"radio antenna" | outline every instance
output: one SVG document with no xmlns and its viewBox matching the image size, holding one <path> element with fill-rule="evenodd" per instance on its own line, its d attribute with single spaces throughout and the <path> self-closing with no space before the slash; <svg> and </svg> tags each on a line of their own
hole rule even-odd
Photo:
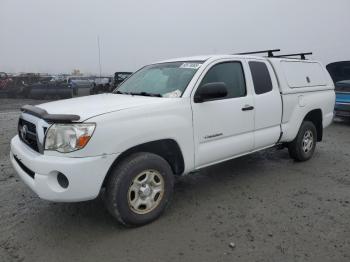
<svg viewBox="0 0 350 262">
<path fill-rule="evenodd" d="M 98 50 L 99 66 L 99 73 L 100 79 L 102 74 L 101 63 L 101 53 L 100 42 L 100 38 L 98 34 L 97 38 Z"/>
</svg>

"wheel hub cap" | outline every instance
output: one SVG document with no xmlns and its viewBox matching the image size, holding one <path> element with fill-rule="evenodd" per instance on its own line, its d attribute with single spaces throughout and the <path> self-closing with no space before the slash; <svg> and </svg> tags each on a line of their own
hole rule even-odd
<svg viewBox="0 0 350 262">
<path fill-rule="evenodd" d="M 140 196 L 144 198 L 147 197 L 149 197 L 150 196 L 152 191 L 151 192 L 151 188 L 149 184 L 144 184 L 146 185 L 142 185 L 139 191 Z"/>
<path fill-rule="evenodd" d="M 313 133 L 309 130 L 307 130 L 304 135 L 302 142 L 302 147 L 304 152 L 307 153 L 311 151 L 313 147 L 314 141 L 313 143 L 314 138 L 313 137 Z"/>
<path fill-rule="evenodd" d="M 138 214 L 145 214 L 150 212 L 158 206 L 162 199 L 164 192 L 164 180 L 162 175 L 158 171 L 154 170 L 145 170 L 136 176 L 133 180 L 129 188 L 128 193 L 128 204 L 132 211 Z"/>
</svg>

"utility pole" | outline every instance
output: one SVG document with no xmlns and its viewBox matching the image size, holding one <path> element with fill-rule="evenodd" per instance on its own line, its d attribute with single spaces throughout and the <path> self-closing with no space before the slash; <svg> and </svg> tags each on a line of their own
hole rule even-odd
<svg viewBox="0 0 350 262">
<path fill-rule="evenodd" d="M 98 49 L 99 65 L 99 73 L 100 79 L 102 74 L 101 63 L 101 56 L 100 43 L 100 39 L 98 34 L 97 39 Z"/>
</svg>

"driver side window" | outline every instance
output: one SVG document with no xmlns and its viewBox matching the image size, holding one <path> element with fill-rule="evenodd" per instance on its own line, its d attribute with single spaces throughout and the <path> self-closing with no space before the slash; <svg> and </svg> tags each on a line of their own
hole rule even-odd
<svg viewBox="0 0 350 262">
<path fill-rule="evenodd" d="M 241 62 L 224 62 L 215 65 L 208 71 L 201 82 L 200 87 L 205 84 L 217 82 L 222 82 L 226 84 L 227 90 L 228 93 L 226 97 L 221 99 L 226 99 L 246 96 L 246 86 L 243 69 Z"/>
</svg>

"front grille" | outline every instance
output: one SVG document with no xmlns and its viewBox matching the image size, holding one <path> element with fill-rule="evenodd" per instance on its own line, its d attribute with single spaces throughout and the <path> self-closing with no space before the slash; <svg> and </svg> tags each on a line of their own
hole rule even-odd
<svg viewBox="0 0 350 262">
<path fill-rule="evenodd" d="M 14 155 L 15 156 L 13 156 L 16 161 L 18 164 L 22 169 L 25 173 L 27 173 L 30 177 L 34 179 L 35 177 L 35 172 L 31 170 L 26 166 Z"/>
<path fill-rule="evenodd" d="M 346 85 L 336 85 L 335 87 L 335 91 L 341 93 L 350 93 L 350 84 Z"/>
<path fill-rule="evenodd" d="M 37 152 L 39 152 L 39 146 L 38 148 L 37 138 L 36 125 L 21 118 L 19 119 L 18 128 L 18 134 L 20 139 L 31 148 Z"/>
</svg>

